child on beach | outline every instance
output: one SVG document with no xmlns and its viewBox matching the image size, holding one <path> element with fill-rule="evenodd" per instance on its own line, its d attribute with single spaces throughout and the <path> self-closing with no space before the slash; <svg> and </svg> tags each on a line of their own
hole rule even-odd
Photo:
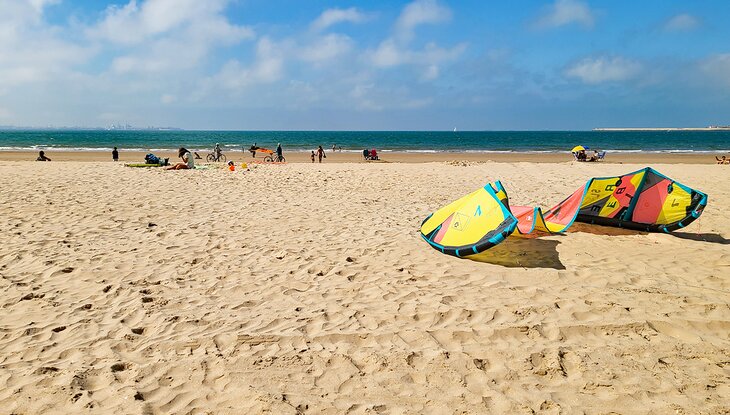
<svg viewBox="0 0 730 415">
<path fill-rule="evenodd" d="M 317 150 L 317 154 L 319 161 L 321 164 L 323 156 L 325 159 L 326 157 L 325 153 L 324 151 L 321 145 L 320 145 Z"/>
<path fill-rule="evenodd" d="M 194 160 L 192 154 L 188 150 L 184 148 L 180 148 L 178 152 L 178 156 L 184 161 L 166 169 L 168 170 L 194 169 Z"/>
<path fill-rule="evenodd" d="M 45 156 L 45 155 L 44 151 L 39 151 L 39 155 L 36 161 L 51 161 L 51 159 Z"/>
<path fill-rule="evenodd" d="M 311 162 L 314 163 L 315 161 L 315 153 L 313 150 L 311 153 Z"/>
<path fill-rule="evenodd" d="M 117 162 L 119 157 L 118 151 L 116 146 L 115 148 L 114 146 L 112 153 L 112 157 L 114 162 Z"/>
</svg>

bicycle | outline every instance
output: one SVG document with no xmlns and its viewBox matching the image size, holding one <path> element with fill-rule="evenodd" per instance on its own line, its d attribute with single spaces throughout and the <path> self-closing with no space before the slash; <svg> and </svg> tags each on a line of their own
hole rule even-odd
<svg viewBox="0 0 730 415">
<path fill-rule="evenodd" d="M 285 158 L 276 154 L 271 154 L 273 155 L 268 155 L 264 157 L 263 161 L 266 162 L 282 162 L 282 163 L 286 162 Z"/>
<path fill-rule="evenodd" d="M 226 161 L 226 157 L 225 155 L 221 153 L 220 153 L 217 158 L 215 153 L 209 153 L 205 159 L 209 162 L 224 162 Z"/>
</svg>

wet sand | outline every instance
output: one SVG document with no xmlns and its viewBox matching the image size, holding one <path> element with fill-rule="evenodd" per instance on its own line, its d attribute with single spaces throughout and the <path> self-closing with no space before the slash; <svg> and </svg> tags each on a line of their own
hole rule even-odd
<svg viewBox="0 0 730 415">
<path fill-rule="evenodd" d="M 434 153 L 386 152 L 378 154 L 383 162 L 408 163 L 422 163 L 461 160 L 465 161 L 524 162 L 547 163 L 572 162 L 574 157 L 569 153 L 456 153 L 444 152 Z M 686 164 L 716 164 L 714 154 L 680 153 L 609 153 L 601 163 L 621 163 L 652 164 L 658 163 L 673 164 L 681 163 Z M 59 152 L 53 151 L 46 154 L 54 161 L 111 161 L 111 152 Z M 354 152 L 335 152 L 327 151 L 327 158 L 323 159 L 324 163 L 340 162 L 349 163 L 364 162 L 362 154 Z M 0 161 L 22 161 L 35 160 L 38 152 L 14 151 L 0 151 Z M 146 152 L 132 152 L 120 151 L 120 161 L 124 162 L 137 163 L 143 162 Z M 284 152 L 287 162 L 302 163 L 310 163 L 310 153 L 304 152 Z M 251 158 L 250 153 L 236 152 L 227 152 L 226 156 L 238 163 L 243 161 L 262 160 L 262 155 L 258 153 L 256 159 Z M 178 161 L 177 152 L 153 152 L 160 157 L 168 158 L 172 161 Z M 198 152 L 202 159 L 198 162 L 203 162 L 207 152 Z"/>
</svg>

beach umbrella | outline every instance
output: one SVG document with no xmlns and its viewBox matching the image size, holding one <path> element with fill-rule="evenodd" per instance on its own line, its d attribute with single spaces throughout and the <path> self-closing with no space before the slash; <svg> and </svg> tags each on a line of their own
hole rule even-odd
<svg viewBox="0 0 730 415">
<path fill-rule="evenodd" d="M 577 146 L 575 146 L 571 151 L 575 153 L 575 152 L 584 151 L 588 149 L 589 148 L 579 145 Z"/>
</svg>

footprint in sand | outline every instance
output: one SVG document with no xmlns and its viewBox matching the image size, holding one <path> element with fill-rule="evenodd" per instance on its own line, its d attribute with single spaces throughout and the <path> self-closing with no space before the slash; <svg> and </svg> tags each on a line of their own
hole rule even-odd
<svg viewBox="0 0 730 415">
<path fill-rule="evenodd" d="M 113 364 L 110 369 L 111 369 L 112 372 L 118 372 L 126 370 L 129 366 L 125 363 L 115 363 L 117 364 Z"/>
<path fill-rule="evenodd" d="M 44 375 L 51 374 L 59 372 L 59 369 L 55 367 L 51 366 L 45 366 L 40 368 L 35 371 L 35 374 L 40 375 Z"/>
<path fill-rule="evenodd" d="M 474 357 L 473 362 L 476 368 L 482 371 L 486 371 L 489 369 L 490 365 L 488 361 L 489 360 L 483 359 L 475 358 Z"/>
</svg>

